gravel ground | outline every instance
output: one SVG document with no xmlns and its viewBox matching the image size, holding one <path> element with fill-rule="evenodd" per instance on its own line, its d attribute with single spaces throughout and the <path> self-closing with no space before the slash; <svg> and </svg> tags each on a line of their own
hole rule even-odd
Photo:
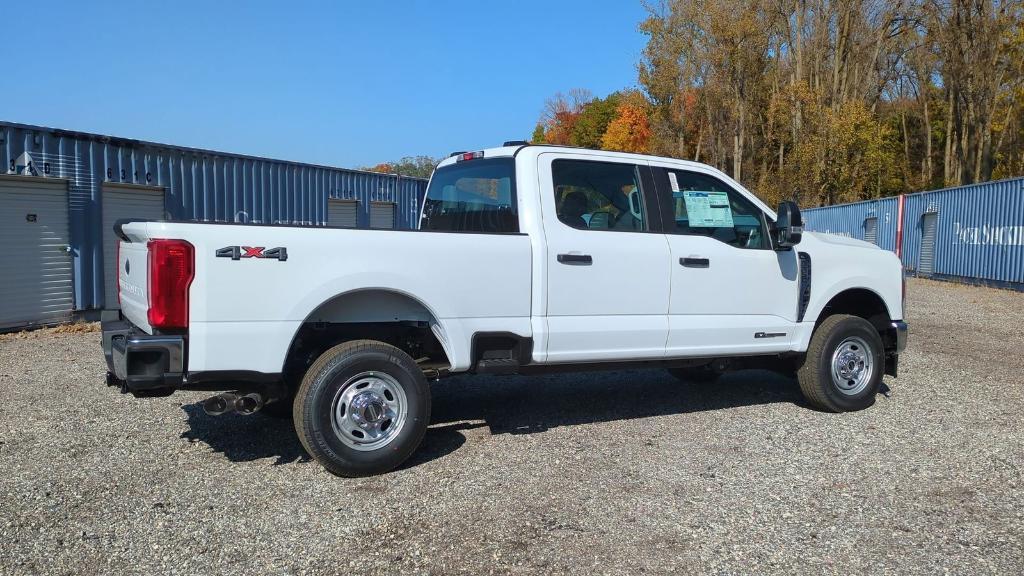
<svg viewBox="0 0 1024 576">
<path fill-rule="evenodd" d="M 423 445 L 407 466 L 386 476 L 339 480 L 306 457 L 289 424 L 260 415 L 207 417 L 196 404 L 201 393 L 138 401 L 106 387 L 97 334 L 46 331 L 0 338 L 0 572 L 8 574 L 75 573 L 356 573 L 783 573 L 1020 574 L 1024 569 L 1024 391 L 1022 387 L 1024 294 L 914 280 L 909 287 L 910 346 L 897 379 L 885 379 L 891 392 L 868 411 L 833 416 L 806 408 L 795 382 L 764 372 L 731 373 L 716 383 L 681 385 L 661 371 L 628 371 L 540 377 L 451 378 L 434 385 L 434 419 Z"/>
</svg>

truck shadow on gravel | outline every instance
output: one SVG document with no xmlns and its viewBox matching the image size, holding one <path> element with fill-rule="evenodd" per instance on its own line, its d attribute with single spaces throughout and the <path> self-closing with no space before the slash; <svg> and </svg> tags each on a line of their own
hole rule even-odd
<svg viewBox="0 0 1024 576">
<path fill-rule="evenodd" d="M 756 370 L 729 373 L 712 382 L 680 382 L 662 370 L 638 370 L 632 371 L 579 373 L 561 375 L 454 378 L 434 384 L 432 424 L 483 420 L 491 434 L 528 434 L 542 432 L 558 427 L 690 413 L 775 403 L 806 404 L 795 381 L 772 372 Z"/>
<path fill-rule="evenodd" d="M 188 429 L 181 433 L 181 437 L 191 442 L 203 442 L 216 452 L 222 453 L 232 462 L 246 462 L 270 458 L 275 458 L 275 465 L 286 464 L 294 462 L 307 462 L 311 460 L 299 441 L 290 420 L 274 418 L 259 414 L 248 416 L 229 414 L 218 416 L 210 416 L 205 413 L 199 403 L 181 406 L 187 417 Z"/>
<path fill-rule="evenodd" d="M 779 403 L 806 405 L 794 380 L 766 371 L 746 371 L 728 374 L 713 382 L 679 382 L 661 369 L 534 376 L 503 376 L 451 377 L 432 385 L 432 421 L 421 446 L 400 469 L 411 468 L 446 456 L 466 443 L 466 430 L 487 428 L 490 434 L 533 434 L 561 427 Z M 181 406 L 187 417 L 188 428 L 180 436 L 190 442 L 202 442 L 234 463 L 273 458 L 275 465 L 311 461 L 296 436 L 292 422 L 257 414 L 252 416 L 226 415 L 214 417 L 205 414 L 198 403 Z"/>
<path fill-rule="evenodd" d="M 250 416 L 231 414 L 212 416 L 206 415 L 199 403 L 182 405 L 187 418 L 188 429 L 182 432 L 180 437 L 191 442 L 201 442 L 233 462 L 249 462 L 270 458 L 274 459 L 273 465 L 310 462 L 311 458 L 302 446 L 296 434 L 291 420 L 279 419 L 257 414 Z M 465 437 L 460 431 L 474 426 L 462 424 L 430 427 L 420 447 L 401 468 L 412 467 L 447 455 L 465 443 Z"/>
</svg>

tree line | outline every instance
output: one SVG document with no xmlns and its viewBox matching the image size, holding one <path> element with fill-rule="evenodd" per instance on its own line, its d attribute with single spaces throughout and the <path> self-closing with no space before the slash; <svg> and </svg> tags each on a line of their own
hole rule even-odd
<svg viewBox="0 0 1024 576">
<path fill-rule="evenodd" d="M 638 63 L 637 87 L 598 98 L 579 88 L 548 98 L 531 141 L 656 154 L 694 160 L 717 166 L 770 202 L 791 198 L 811 207 L 1024 175 L 1024 0 L 666 0 L 646 5 L 647 16 L 638 27 L 648 40 Z"/>
</svg>

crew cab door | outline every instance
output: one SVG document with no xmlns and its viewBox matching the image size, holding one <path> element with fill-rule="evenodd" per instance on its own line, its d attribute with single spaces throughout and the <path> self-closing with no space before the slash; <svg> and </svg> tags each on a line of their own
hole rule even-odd
<svg viewBox="0 0 1024 576">
<path fill-rule="evenodd" d="M 663 357 L 668 329 L 669 269 L 664 265 L 670 254 L 664 235 L 655 231 L 658 211 L 650 169 L 648 164 L 590 154 L 558 153 L 540 153 L 538 162 L 543 228 L 546 240 L 547 363 L 625 360 Z"/>
<path fill-rule="evenodd" d="M 664 229 L 670 250 L 671 290 L 666 356 L 673 357 L 766 353 L 791 350 L 798 305 L 798 261 L 796 250 L 774 251 L 769 240 L 767 215 L 742 193 L 708 170 L 652 167 L 659 191 Z"/>
</svg>

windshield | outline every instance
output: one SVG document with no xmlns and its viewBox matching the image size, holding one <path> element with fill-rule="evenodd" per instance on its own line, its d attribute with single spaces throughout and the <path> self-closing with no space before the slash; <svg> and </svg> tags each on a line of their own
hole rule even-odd
<svg viewBox="0 0 1024 576">
<path fill-rule="evenodd" d="M 435 170 L 426 193 L 420 226 L 421 230 L 497 233 L 518 232 L 513 157 L 463 161 Z"/>
</svg>

